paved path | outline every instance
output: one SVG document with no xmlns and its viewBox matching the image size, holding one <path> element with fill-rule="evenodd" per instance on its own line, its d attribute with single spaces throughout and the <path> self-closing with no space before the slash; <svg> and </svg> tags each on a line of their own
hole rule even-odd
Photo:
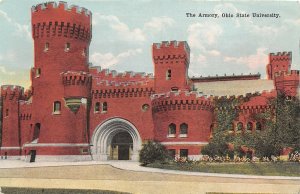
<svg viewBox="0 0 300 194">
<path fill-rule="evenodd" d="M 299 177 L 268 177 L 237 175 L 231 175 L 203 173 L 194 173 L 178 171 L 173 171 L 140 167 L 138 163 L 130 162 L 125 162 L 115 161 L 106 163 L 102 162 L 55 163 L 26 163 L 19 161 L 10 161 L 9 163 L 0 161 L 0 186 L 36 187 L 37 188 L 66 188 L 89 189 L 95 189 L 112 190 L 136 193 L 195 193 L 218 192 L 255 193 L 300 193 L 300 181 Z"/>
</svg>

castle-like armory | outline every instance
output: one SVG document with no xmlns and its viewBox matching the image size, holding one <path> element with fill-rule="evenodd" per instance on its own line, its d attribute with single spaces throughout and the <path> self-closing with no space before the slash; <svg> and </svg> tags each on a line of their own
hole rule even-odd
<svg viewBox="0 0 300 194">
<path fill-rule="evenodd" d="M 216 108 L 214 101 L 221 98 L 250 98 L 242 104 L 232 107 L 230 111 L 238 111 L 238 117 L 232 121 L 232 133 L 257 132 L 264 130 L 264 121 L 256 120 L 251 115 L 275 108 L 268 104 L 268 99 L 277 96 L 279 92 L 289 96 L 299 96 L 299 70 L 291 70 L 292 53 L 288 52 L 269 54 L 269 63 L 266 67 L 268 79 L 260 79 L 260 74 L 238 75 L 228 75 L 204 77 L 188 77 L 188 72 L 190 57 L 190 50 L 186 41 L 173 41 L 152 44 L 152 51 L 154 70 L 154 75 L 150 74 L 129 72 L 120 73 L 89 65 L 89 47 L 92 36 L 91 12 L 86 9 L 74 6 L 70 7 L 64 2 L 55 3 L 51 2 L 32 7 L 32 37 L 34 41 L 34 66 L 30 72 L 32 86 L 25 91 L 21 86 L 7 85 L 1 86 L 1 103 L 2 143 L 0 149 L 1 159 L 21 159 L 27 161 L 70 161 L 93 160 L 138 160 L 138 155 L 143 143 L 149 140 L 155 140 L 162 143 L 174 155 L 186 156 L 196 159 L 201 155 L 201 150 L 210 140 L 214 126 L 218 125 L 216 121 L 216 112 L 223 107 Z"/>
</svg>

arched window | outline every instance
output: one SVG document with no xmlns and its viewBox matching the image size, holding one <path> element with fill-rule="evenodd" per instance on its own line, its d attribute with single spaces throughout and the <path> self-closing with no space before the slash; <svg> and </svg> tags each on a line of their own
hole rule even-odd
<svg viewBox="0 0 300 194">
<path fill-rule="evenodd" d="M 257 122 L 256 125 L 256 131 L 261 131 L 262 130 L 262 126 L 260 122 Z"/>
<path fill-rule="evenodd" d="M 247 130 L 252 131 L 253 129 L 253 124 L 250 122 L 248 122 L 247 125 Z"/>
<path fill-rule="evenodd" d="M 61 102 L 57 101 L 55 101 L 54 104 L 53 109 L 53 113 L 56 114 L 60 114 L 61 108 Z"/>
<path fill-rule="evenodd" d="M 188 125 L 186 123 L 182 123 L 180 126 L 180 137 L 187 137 L 188 131 Z"/>
<path fill-rule="evenodd" d="M 108 110 L 108 106 L 107 102 L 103 102 L 102 107 L 102 112 L 106 112 Z"/>
<path fill-rule="evenodd" d="M 169 68 L 166 73 L 166 80 L 171 80 L 171 70 Z"/>
<path fill-rule="evenodd" d="M 173 123 L 171 123 L 168 128 L 168 137 L 175 137 L 176 135 L 176 125 Z"/>
<path fill-rule="evenodd" d="M 239 131 L 243 130 L 243 123 L 241 122 L 240 121 L 237 125 L 237 131 Z"/>
<path fill-rule="evenodd" d="M 34 127 L 34 129 L 32 141 L 33 141 L 39 138 L 41 125 L 40 123 L 36 123 Z"/>
<path fill-rule="evenodd" d="M 96 101 L 94 111 L 97 112 L 101 111 L 100 110 L 100 104 L 101 103 L 97 102 Z"/>
</svg>

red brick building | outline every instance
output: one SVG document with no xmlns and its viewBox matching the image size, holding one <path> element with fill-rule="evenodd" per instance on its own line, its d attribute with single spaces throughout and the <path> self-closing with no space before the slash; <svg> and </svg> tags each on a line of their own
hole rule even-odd
<svg viewBox="0 0 300 194">
<path fill-rule="evenodd" d="M 174 154 L 196 158 L 200 156 L 202 147 L 208 143 L 215 123 L 215 112 L 214 99 L 226 96 L 233 98 L 244 96 L 248 93 L 257 93 L 249 101 L 233 108 L 239 111 L 239 116 L 233 123 L 232 130 L 237 131 L 249 130 L 253 132 L 263 129 L 263 123 L 254 120 L 249 115 L 253 113 L 258 113 L 270 108 L 267 102 L 267 98 L 276 96 L 278 91 L 283 92 L 291 96 L 299 95 L 299 71 L 291 69 L 292 53 L 284 53 L 270 54 L 270 61 L 267 67 L 268 80 L 260 80 L 260 74 L 250 75 L 238 75 L 189 78 L 188 73 L 190 57 L 190 50 L 186 41 L 177 41 L 154 43 L 152 47 L 154 70 L 154 76 L 150 74 L 129 72 L 119 73 L 98 67 L 89 66 L 89 46 L 92 37 L 91 14 L 87 9 L 75 7 L 68 7 L 63 1 L 58 4 L 50 2 L 45 4 L 40 4 L 32 8 L 32 37 L 34 41 L 34 66 L 31 70 L 31 87 L 26 91 L 20 86 L 7 85 L 1 86 L 1 100 L 2 144 L 0 148 L 1 159 L 22 159 L 26 161 L 44 161 L 115 160 L 137 160 L 143 142 L 153 139 L 162 143 Z"/>
</svg>

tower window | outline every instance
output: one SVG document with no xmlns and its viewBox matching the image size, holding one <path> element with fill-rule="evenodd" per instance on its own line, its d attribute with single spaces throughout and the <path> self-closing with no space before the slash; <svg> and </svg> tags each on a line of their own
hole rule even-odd
<svg viewBox="0 0 300 194">
<path fill-rule="evenodd" d="M 106 112 L 108 110 L 108 106 L 107 102 L 103 102 L 102 107 L 102 112 Z"/>
<path fill-rule="evenodd" d="M 100 104 L 101 103 L 97 102 L 95 104 L 95 109 L 94 110 L 95 112 L 99 112 L 100 110 Z"/>
<path fill-rule="evenodd" d="M 40 130 L 41 124 L 40 123 L 36 123 L 34 127 L 34 131 L 32 141 L 38 139 L 40 134 Z"/>
<path fill-rule="evenodd" d="M 168 128 L 168 136 L 166 137 L 175 137 L 176 135 L 176 125 L 173 123 L 171 123 Z"/>
<path fill-rule="evenodd" d="M 54 104 L 53 109 L 53 113 L 56 114 L 60 114 L 61 108 L 61 102 L 57 101 L 55 101 Z"/>
<path fill-rule="evenodd" d="M 182 123 L 180 126 L 180 137 L 187 137 L 188 131 L 188 125 L 186 123 Z"/>
<path fill-rule="evenodd" d="M 8 116 L 9 114 L 9 109 L 6 109 L 5 116 Z"/>
<path fill-rule="evenodd" d="M 36 72 L 34 73 L 36 73 L 35 77 L 40 77 L 41 73 L 41 69 L 40 68 L 36 68 Z"/>
<path fill-rule="evenodd" d="M 166 80 L 171 80 L 171 71 L 172 70 L 168 69 L 166 75 Z"/>
<path fill-rule="evenodd" d="M 66 52 L 70 50 L 70 43 L 66 43 L 65 46 L 65 50 Z"/>
<path fill-rule="evenodd" d="M 247 125 L 247 130 L 252 131 L 253 127 L 253 124 L 250 122 L 248 122 Z"/>
<path fill-rule="evenodd" d="M 49 43 L 47 41 L 45 44 L 44 51 L 48 51 L 49 49 Z"/>
</svg>

